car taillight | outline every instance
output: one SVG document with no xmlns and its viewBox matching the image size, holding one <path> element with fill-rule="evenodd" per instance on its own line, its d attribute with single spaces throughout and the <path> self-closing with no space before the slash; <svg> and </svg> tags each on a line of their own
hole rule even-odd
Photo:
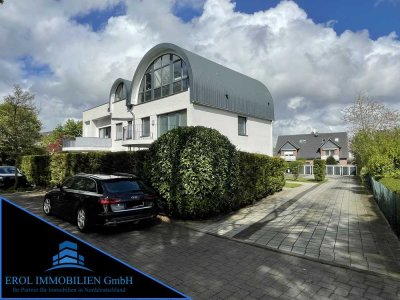
<svg viewBox="0 0 400 300">
<path fill-rule="evenodd" d="M 100 204 L 104 205 L 113 204 L 120 203 L 121 201 L 120 199 L 114 198 L 100 198 L 99 201 Z"/>
<path fill-rule="evenodd" d="M 149 201 L 153 200 L 156 200 L 157 198 L 157 196 L 155 195 L 146 195 L 144 198 L 144 200 L 151 200 Z"/>
</svg>

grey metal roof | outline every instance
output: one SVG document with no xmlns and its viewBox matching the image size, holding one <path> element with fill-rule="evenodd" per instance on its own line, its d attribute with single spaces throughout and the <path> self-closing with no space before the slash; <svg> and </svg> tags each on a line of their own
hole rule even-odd
<svg viewBox="0 0 400 300">
<path fill-rule="evenodd" d="M 122 81 L 123 85 L 123 93 L 125 97 L 126 100 L 127 98 L 128 100 L 131 87 L 131 81 L 121 78 L 119 78 L 115 80 L 110 90 L 110 103 L 113 102 L 112 96 L 114 95 L 116 90 L 118 86 Z"/>
<path fill-rule="evenodd" d="M 330 140 L 334 143 L 341 147 L 340 154 L 340 158 L 344 158 L 348 159 L 349 155 L 348 146 L 348 138 L 346 132 L 336 132 L 332 133 L 318 133 L 318 135 L 310 134 L 288 135 L 284 135 L 278 136 L 277 142 L 274 155 L 278 156 L 278 151 L 285 143 L 289 141 L 294 143 L 299 146 L 297 157 L 305 159 L 312 159 L 321 157 L 318 150 L 326 141 Z M 335 138 L 338 138 L 339 140 L 335 142 Z"/>
<path fill-rule="evenodd" d="M 138 66 L 134 75 L 132 82 L 131 94 L 129 98 L 132 104 L 137 103 L 137 94 L 140 82 L 148 66 L 159 56 L 166 53 L 173 53 L 181 57 L 187 63 L 190 85 L 190 102 L 233 112 L 247 116 L 251 116 L 267 120 L 274 120 L 274 105 L 272 97 L 269 91 L 265 85 L 257 80 L 218 64 L 176 45 L 168 43 L 162 43 L 149 50 L 144 56 Z"/>
</svg>

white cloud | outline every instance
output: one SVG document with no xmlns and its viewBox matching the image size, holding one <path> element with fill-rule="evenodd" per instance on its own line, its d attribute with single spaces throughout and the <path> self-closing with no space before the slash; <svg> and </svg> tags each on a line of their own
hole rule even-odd
<svg viewBox="0 0 400 300">
<path fill-rule="evenodd" d="M 289 109 L 295 110 L 305 104 L 304 103 L 305 98 L 303 97 L 297 96 L 290 99 L 289 98 L 288 105 L 287 105 Z"/>
<path fill-rule="evenodd" d="M 112 82 L 119 76 L 131 80 L 137 64 L 148 49 L 161 42 L 172 42 L 222 64 L 262 81 L 274 96 L 277 121 L 274 125 L 274 134 L 310 132 L 314 127 L 321 131 L 344 130 L 340 117 L 341 108 L 349 104 L 360 91 L 383 100 L 388 106 L 399 107 L 400 84 L 400 41 L 395 33 L 373 40 L 369 38 L 368 31 L 336 33 L 332 27 L 332 22 L 317 24 L 293 1 L 283 1 L 273 8 L 250 15 L 234 11 L 235 4 L 225 0 L 209 0 L 194 8 L 199 9 L 204 4 L 202 15 L 186 24 L 172 13 L 175 5 L 187 6 L 194 2 L 190 0 L 179 1 L 169 0 L 126 1 L 127 12 L 125 16 L 111 17 L 101 31 L 93 32 L 90 26 L 78 24 L 72 17 L 97 9 L 104 9 L 120 1 L 39 1 L 7 1 L 0 8 L 0 96 L 11 92 L 12 84 L 18 83 L 34 92 L 41 107 L 41 115 L 47 131 L 68 117 L 79 118 L 83 110 L 107 101 Z M 48 66 L 53 74 L 45 76 L 24 75 L 22 63 L 19 58 L 30 55 L 35 63 Z"/>
</svg>

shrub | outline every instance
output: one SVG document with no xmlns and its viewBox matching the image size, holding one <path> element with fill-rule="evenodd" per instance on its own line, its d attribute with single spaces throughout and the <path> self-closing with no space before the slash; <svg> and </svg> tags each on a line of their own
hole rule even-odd
<svg viewBox="0 0 400 300">
<path fill-rule="evenodd" d="M 329 156 L 326 160 L 326 165 L 336 165 L 337 163 L 336 159 L 331 155 L 332 156 Z"/>
<path fill-rule="evenodd" d="M 314 169 L 313 167 L 314 173 L 314 177 L 316 181 L 323 181 L 325 180 L 326 170 L 326 165 L 325 161 L 319 159 L 315 159 L 314 162 Z"/>
<path fill-rule="evenodd" d="M 32 184 L 39 186 L 47 186 L 49 183 L 50 175 L 49 168 L 50 156 L 46 155 L 28 155 L 22 157 L 21 162 L 21 167 L 20 165 L 21 170 L 25 175 L 28 181 Z"/>
<path fill-rule="evenodd" d="M 61 183 L 67 178 L 78 173 L 104 173 L 109 174 L 117 172 L 132 173 L 142 176 L 143 168 L 143 161 L 146 156 L 146 151 L 124 152 L 103 152 L 81 153 L 58 153 L 51 156 L 46 155 L 26 156 L 22 157 L 21 168 L 27 177 L 27 179 L 30 183 L 41 186 L 55 185 Z"/>
<path fill-rule="evenodd" d="M 167 210 L 171 215 L 187 218 L 202 218 L 210 215 L 227 211 L 234 207 L 234 196 L 237 188 L 238 162 L 237 151 L 227 138 L 214 129 L 202 127 L 181 127 L 170 131 L 163 135 L 151 145 L 144 167 L 146 176 L 156 190 L 163 196 L 167 203 Z"/>
<path fill-rule="evenodd" d="M 297 160 L 288 163 L 288 167 L 291 171 L 292 176 L 293 174 L 293 179 L 296 180 L 298 179 L 299 175 L 299 168 L 304 165 L 304 161 L 302 160 Z"/>
</svg>

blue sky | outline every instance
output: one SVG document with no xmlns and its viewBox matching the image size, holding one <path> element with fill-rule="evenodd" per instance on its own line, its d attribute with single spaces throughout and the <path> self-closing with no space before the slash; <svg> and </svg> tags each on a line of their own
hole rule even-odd
<svg viewBox="0 0 400 300">
<path fill-rule="evenodd" d="M 300 7 L 305 10 L 309 17 L 317 23 L 326 23 L 333 20 L 333 27 L 339 35 L 346 30 L 358 31 L 368 29 L 371 38 L 375 39 L 388 34 L 394 31 L 400 36 L 400 0 L 319 0 L 315 1 L 311 0 L 294 0 Z M 266 10 L 277 5 L 281 0 L 236 0 L 236 11 L 251 14 L 260 11 Z M 193 18 L 201 15 L 201 10 L 188 6 L 175 10 L 175 14 L 185 21 L 189 21 Z"/>
<path fill-rule="evenodd" d="M 259 80 L 269 89 L 274 99 L 276 120 L 274 127 L 274 135 L 304 133 L 316 128 L 321 132 L 345 130 L 339 111 L 350 104 L 359 93 L 364 93 L 391 107 L 400 108 L 400 84 L 400 0 L 300 0 L 290 1 L 268 0 L 236 0 L 236 7 L 228 0 L 60 0 L 10 1 L 0 6 L 0 93 L 0 100 L 12 90 L 13 84 L 19 84 L 36 95 L 45 130 L 50 130 L 69 118 L 82 119 L 82 111 L 108 101 L 111 86 L 116 78 L 131 80 L 138 64 L 148 50 L 159 43 L 170 42 Z"/>
<path fill-rule="evenodd" d="M 333 27 L 339 35 L 346 30 L 358 31 L 368 29 L 371 38 L 375 39 L 383 35 L 386 35 L 393 31 L 397 32 L 398 36 L 400 33 L 400 1 L 396 0 L 319 0 L 315 1 L 309 0 L 296 0 L 295 2 L 306 11 L 309 17 L 317 23 L 326 23 L 331 20 L 336 21 Z M 254 0 L 250 1 L 242 0 L 236 0 L 236 10 L 247 13 L 253 13 L 260 10 L 264 10 L 277 5 L 281 1 L 275 0 Z"/>
</svg>

